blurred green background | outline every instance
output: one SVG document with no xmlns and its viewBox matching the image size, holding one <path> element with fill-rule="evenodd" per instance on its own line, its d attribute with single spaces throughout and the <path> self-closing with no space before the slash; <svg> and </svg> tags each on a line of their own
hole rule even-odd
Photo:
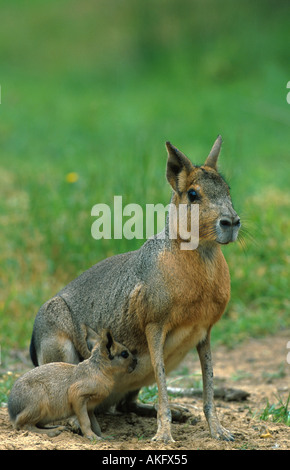
<svg viewBox="0 0 290 470">
<path fill-rule="evenodd" d="M 138 248 L 143 242 L 139 240 L 94 240 L 91 235 L 91 206 L 100 202 L 113 205 L 113 195 L 122 195 L 124 204 L 168 203 L 171 192 L 165 178 L 166 153 L 164 142 L 169 140 L 198 164 L 202 164 L 218 133 L 222 134 L 224 142 L 220 159 L 220 169 L 230 183 L 233 201 L 245 227 L 245 247 L 238 243 L 223 248 L 232 274 L 232 298 L 225 315 L 213 330 L 213 339 L 232 346 L 246 337 L 264 335 L 289 327 L 289 152 L 290 106 L 287 102 L 287 84 L 290 79 L 289 19 L 290 7 L 289 1 L 229 0 L 97 0 L 4 1 L 0 0 L 0 74 L 1 94 L 0 117 L 0 307 L 2 355 L 10 348 L 28 347 L 34 319 L 39 307 L 68 282 L 95 263 L 110 255 Z"/>
</svg>

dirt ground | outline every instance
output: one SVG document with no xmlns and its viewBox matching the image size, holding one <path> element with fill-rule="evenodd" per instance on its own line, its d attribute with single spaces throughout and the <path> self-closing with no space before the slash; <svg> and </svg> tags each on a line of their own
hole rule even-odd
<svg viewBox="0 0 290 470">
<path fill-rule="evenodd" d="M 213 348 L 215 386 L 241 389 L 251 394 L 245 401 L 226 401 L 222 399 L 215 400 L 219 416 L 223 425 L 232 432 L 235 438 L 233 442 L 218 441 L 211 439 L 202 409 L 202 399 L 197 397 L 171 398 L 171 404 L 182 404 L 190 411 L 192 418 L 184 423 L 172 423 L 172 433 L 175 443 L 165 444 L 150 441 L 156 430 L 156 419 L 140 417 L 133 413 L 125 414 L 106 414 L 98 418 L 104 434 L 111 438 L 93 443 L 81 436 L 67 431 L 53 438 L 24 431 L 14 431 L 9 420 L 7 407 L 0 408 L 0 450 L 151 450 L 172 450 L 177 452 L 181 450 L 233 450 L 237 449 L 252 450 L 290 450 L 290 430 L 286 425 L 269 421 L 260 421 L 255 415 L 265 408 L 268 399 L 271 404 L 276 403 L 279 396 L 286 401 L 290 388 L 290 366 L 287 362 L 287 343 L 290 339 L 290 331 L 274 336 L 258 340 L 251 339 L 232 350 L 222 347 Z M 190 353 L 179 370 L 187 370 L 188 374 L 200 373 L 199 361 L 196 353 Z"/>
</svg>

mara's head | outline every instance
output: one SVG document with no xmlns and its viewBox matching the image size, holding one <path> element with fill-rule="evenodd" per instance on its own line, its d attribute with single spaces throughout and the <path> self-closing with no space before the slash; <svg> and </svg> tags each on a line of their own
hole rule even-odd
<svg viewBox="0 0 290 470">
<path fill-rule="evenodd" d="M 174 191 L 172 203 L 178 206 L 181 204 L 187 205 L 187 213 L 189 218 L 191 206 L 199 204 L 199 243 L 209 241 L 224 244 L 234 242 L 237 238 L 240 226 L 240 219 L 233 207 L 231 199 L 228 185 L 218 172 L 217 167 L 217 162 L 220 151 L 222 140 L 219 135 L 203 165 L 198 166 L 193 165 L 189 159 L 169 142 L 166 143 L 168 154 L 167 171 L 166 175 L 168 180 Z"/>
<path fill-rule="evenodd" d="M 125 346 L 118 342 L 114 340 L 112 333 L 109 329 L 103 329 L 101 333 L 100 344 L 93 349 L 92 356 L 95 348 L 98 348 L 103 364 L 106 365 L 106 369 L 108 373 L 116 374 L 128 372 L 132 372 L 135 368 L 137 364 L 137 359 Z"/>
</svg>

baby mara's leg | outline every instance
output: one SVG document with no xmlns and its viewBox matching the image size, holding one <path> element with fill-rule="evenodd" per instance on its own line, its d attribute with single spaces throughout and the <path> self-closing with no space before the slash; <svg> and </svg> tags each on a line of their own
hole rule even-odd
<svg viewBox="0 0 290 470">
<path fill-rule="evenodd" d="M 45 434 L 49 436 L 50 437 L 54 437 L 59 435 L 60 433 L 69 429 L 68 427 L 61 425 L 54 426 L 48 427 L 39 427 L 35 425 L 30 424 L 26 424 L 22 429 L 25 429 L 31 432 L 37 433 L 40 434 Z"/>
<path fill-rule="evenodd" d="M 28 410 L 25 409 L 18 415 L 15 421 L 14 425 L 17 430 L 25 430 L 36 433 L 41 434 L 47 434 L 50 438 L 58 435 L 62 432 L 68 429 L 66 426 L 58 425 L 49 427 L 41 426 L 40 417 L 35 415 L 33 420 L 31 414 Z"/>
<path fill-rule="evenodd" d="M 82 432 L 84 436 L 91 440 L 96 440 L 102 439 L 101 434 L 101 430 L 96 418 L 93 414 L 93 409 L 89 413 L 87 407 L 87 403 L 88 399 L 83 397 L 79 397 L 74 400 L 73 407 L 75 413 L 78 419 Z"/>
</svg>

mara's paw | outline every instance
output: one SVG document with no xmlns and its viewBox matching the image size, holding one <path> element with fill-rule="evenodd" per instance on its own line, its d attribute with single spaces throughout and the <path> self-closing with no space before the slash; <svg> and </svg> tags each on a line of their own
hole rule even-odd
<svg viewBox="0 0 290 470">
<path fill-rule="evenodd" d="M 220 425 L 217 425 L 214 430 L 212 428 L 211 431 L 211 435 L 213 438 L 228 441 L 234 441 L 234 438 L 232 434 L 227 429 Z"/>
<path fill-rule="evenodd" d="M 152 441 L 156 441 L 165 443 L 174 442 L 175 442 L 173 438 L 172 437 L 171 432 L 167 431 L 163 431 L 161 430 L 156 433 L 156 434 L 152 439 Z"/>
<path fill-rule="evenodd" d="M 92 443 L 96 441 L 99 441 L 103 439 L 102 437 L 97 435 L 94 433 L 87 433 L 84 437 L 90 440 Z"/>
</svg>

